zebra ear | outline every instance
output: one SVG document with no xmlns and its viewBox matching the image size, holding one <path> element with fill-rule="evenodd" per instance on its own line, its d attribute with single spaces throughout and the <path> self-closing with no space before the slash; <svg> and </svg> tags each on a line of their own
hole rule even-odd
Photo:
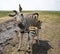
<svg viewBox="0 0 60 54">
<path fill-rule="evenodd" d="M 35 18 L 38 18 L 39 14 L 37 13 L 33 13 L 32 17 Z M 34 16 L 35 16 L 36 17 L 34 17 Z"/>
<path fill-rule="evenodd" d="M 19 10 L 21 13 L 22 9 L 22 8 L 20 4 L 19 5 Z"/>
<path fill-rule="evenodd" d="M 12 11 L 16 13 L 14 14 L 9 14 L 10 17 L 14 17 L 17 13 L 17 11 L 15 10 Z"/>
<path fill-rule="evenodd" d="M 41 29 L 42 21 L 38 21 L 36 25 L 39 29 Z"/>
<path fill-rule="evenodd" d="M 37 13 L 33 13 L 33 17 L 35 15 L 39 16 L 39 14 Z"/>
</svg>

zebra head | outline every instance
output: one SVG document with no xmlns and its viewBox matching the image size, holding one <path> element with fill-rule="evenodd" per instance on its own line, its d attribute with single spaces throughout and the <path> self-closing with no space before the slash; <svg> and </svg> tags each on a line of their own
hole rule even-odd
<svg viewBox="0 0 60 54">
<path fill-rule="evenodd" d="M 16 20 L 17 21 L 22 21 L 23 17 L 23 14 L 20 12 L 22 12 L 22 8 L 20 4 L 19 5 L 19 12 L 15 10 L 13 10 L 14 14 L 9 14 L 10 17 L 14 17 Z"/>
<path fill-rule="evenodd" d="M 37 13 L 27 14 L 23 14 L 22 12 L 22 8 L 20 4 L 19 5 L 19 12 L 15 10 L 13 10 L 14 14 L 9 14 L 10 17 L 15 17 L 13 18 L 17 21 L 15 22 L 18 22 L 19 25 L 23 26 L 23 23 L 25 27 L 29 27 L 31 25 L 35 25 L 38 20 L 38 18 L 39 14 Z M 27 21 L 27 22 L 26 23 L 26 21 Z M 21 24 L 20 25 L 20 23 L 21 23 Z"/>
<path fill-rule="evenodd" d="M 22 13 L 15 10 L 13 10 L 14 14 L 9 14 L 10 17 L 14 17 L 15 20 L 20 23 L 20 21 L 21 23 L 24 17 Z"/>
</svg>

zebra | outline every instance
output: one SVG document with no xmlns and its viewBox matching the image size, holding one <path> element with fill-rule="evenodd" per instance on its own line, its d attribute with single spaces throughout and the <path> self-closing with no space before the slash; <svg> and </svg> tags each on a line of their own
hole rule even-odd
<svg viewBox="0 0 60 54">
<path fill-rule="evenodd" d="M 20 33 L 21 33 L 20 45 L 19 48 L 21 48 L 21 44 L 22 44 L 22 38 L 23 38 L 23 35 L 24 33 L 28 33 L 28 40 L 27 41 L 29 43 L 30 40 L 29 40 L 30 39 L 30 36 L 29 36 L 30 33 L 33 34 L 32 36 L 33 37 L 35 33 L 37 34 L 39 29 L 41 29 L 41 22 L 38 20 L 39 14 L 38 13 L 26 14 L 25 15 L 22 13 L 22 9 L 20 10 L 20 12 L 18 12 L 15 10 L 12 11 L 16 13 L 12 15 L 12 14 L 9 14 L 10 17 L 14 17 L 17 22 L 18 25 L 17 25 L 20 28 Z M 33 29 L 34 28 L 34 30 L 29 29 L 32 28 Z M 38 42 L 39 42 L 39 39 L 38 39 Z M 29 47 L 29 44 L 28 44 L 28 47 Z M 37 28 L 36 30 L 35 28 Z M 19 5 L 20 8 L 20 5 Z M 37 36 L 38 37 L 38 35 Z M 34 33 L 34 34 L 33 33 Z"/>
</svg>

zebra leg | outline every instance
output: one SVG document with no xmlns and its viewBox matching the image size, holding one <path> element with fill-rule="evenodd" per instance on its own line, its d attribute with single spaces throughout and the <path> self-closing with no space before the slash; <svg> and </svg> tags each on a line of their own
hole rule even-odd
<svg viewBox="0 0 60 54">
<path fill-rule="evenodd" d="M 23 33 L 21 33 L 20 42 L 20 48 L 22 45 L 23 37 Z"/>
<path fill-rule="evenodd" d="M 27 46 L 29 49 L 30 45 L 30 38 L 29 33 L 28 31 L 27 42 Z"/>
<path fill-rule="evenodd" d="M 37 37 L 38 45 L 39 43 L 39 34 Z"/>
<path fill-rule="evenodd" d="M 39 45 L 39 29 L 37 29 L 37 39 Z"/>
<path fill-rule="evenodd" d="M 30 37 L 31 38 L 30 41 L 30 48 L 31 54 L 32 54 L 32 49 L 34 38 L 31 34 Z"/>
<path fill-rule="evenodd" d="M 31 41 L 30 39 L 31 42 L 30 44 L 32 47 L 34 39 L 34 34 L 30 33 L 30 35 Z"/>
<path fill-rule="evenodd" d="M 22 45 L 23 37 L 23 33 L 21 33 L 19 42 L 19 46 L 18 51 L 20 51 Z"/>
</svg>

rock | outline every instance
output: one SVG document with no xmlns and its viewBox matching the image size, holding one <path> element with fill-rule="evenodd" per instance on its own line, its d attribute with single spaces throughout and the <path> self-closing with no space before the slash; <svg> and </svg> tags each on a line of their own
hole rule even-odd
<svg viewBox="0 0 60 54">
<path fill-rule="evenodd" d="M 8 53 L 12 54 L 10 52 L 11 49 L 13 49 L 13 47 L 15 47 L 18 42 L 17 35 L 16 37 L 16 32 L 13 31 L 17 28 L 16 27 L 15 25 L 14 27 L 15 23 L 12 19 L 11 21 L 8 21 L 0 24 L 0 54 L 10 54 Z M 11 47 L 12 48 L 10 48 L 10 47 Z M 8 48 L 9 48 L 9 49 L 8 50 Z M 6 49 L 7 49 L 7 50 L 6 51 Z M 14 50 L 12 50 L 12 51 L 13 51 Z"/>
</svg>

